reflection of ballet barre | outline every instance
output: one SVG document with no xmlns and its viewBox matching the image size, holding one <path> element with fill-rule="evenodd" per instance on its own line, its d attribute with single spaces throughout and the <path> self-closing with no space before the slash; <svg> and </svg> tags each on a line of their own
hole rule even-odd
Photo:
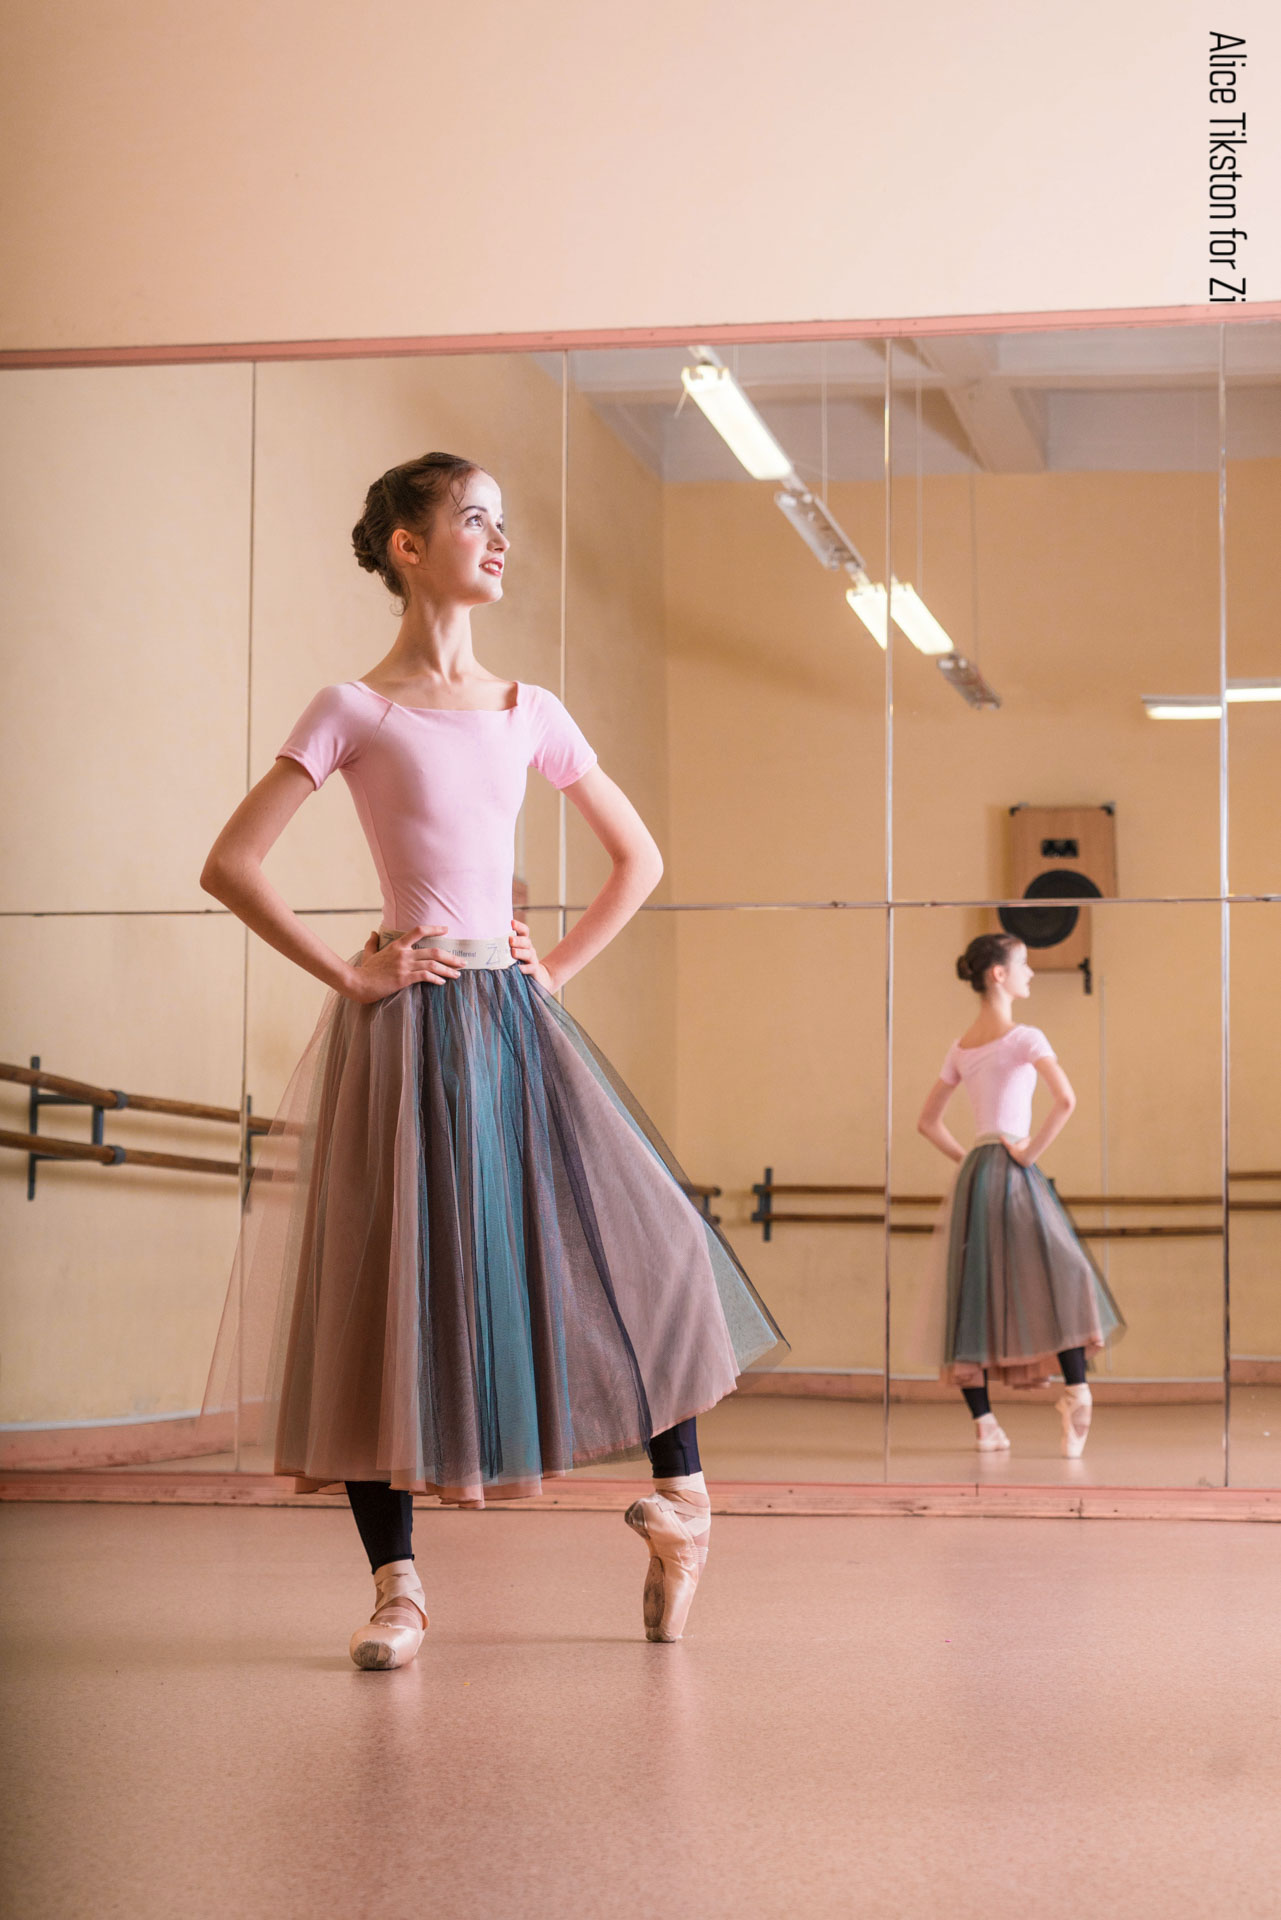
<svg viewBox="0 0 1281 1920">
<path fill-rule="evenodd" d="M 886 1225 L 885 1211 L 841 1212 L 776 1211 L 774 1196 L 845 1196 L 884 1199 L 883 1184 L 849 1184 L 779 1183 L 772 1181 L 772 1168 L 765 1168 L 765 1180 L 752 1186 L 758 1202 L 750 1220 L 762 1226 L 764 1240 L 770 1241 L 775 1224 Z M 1094 1208 L 1155 1208 L 1182 1207 L 1223 1209 L 1222 1195 L 1089 1195 L 1063 1196 L 1063 1205 Z M 1077 1223 L 1082 1239 L 1114 1239 L 1222 1237 L 1222 1220 L 1216 1223 L 1113 1225 L 1088 1226 Z M 1281 1213 L 1281 1198 L 1260 1200 L 1228 1198 L 1229 1213 Z M 944 1196 L 891 1193 L 890 1207 L 940 1207 Z M 916 1235 L 933 1233 L 933 1222 L 889 1220 L 889 1232 L 894 1235 Z M 1281 1181 L 1281 1171 L 1229 1172 L 1229 1181 Z"/>
</svg>

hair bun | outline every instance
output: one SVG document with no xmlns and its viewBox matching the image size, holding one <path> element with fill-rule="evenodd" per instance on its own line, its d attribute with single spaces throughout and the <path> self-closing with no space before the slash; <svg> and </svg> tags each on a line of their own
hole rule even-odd
<svg viewBox="0 0 1281 1920">
<path fill-rule="evenodd" d="M 955 964 L 957 978 L 964 982 L 971 982 L 973 975 L 968 954 L 962 954 L 957 959 Z"/>
</svg>

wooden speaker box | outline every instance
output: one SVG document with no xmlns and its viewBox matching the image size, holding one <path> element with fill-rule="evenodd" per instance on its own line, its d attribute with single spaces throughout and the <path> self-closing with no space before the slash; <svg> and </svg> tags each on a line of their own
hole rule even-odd
<svg viewBox="0 0 1281 1920">
<path fill-rule="evenodd" d="M 1082 971 L 1088 992 L 1090 988 L 1091 923 L 1088 900 L 1117 895 L 1115 809 L 1108 804 L 1090 807 L 1046 807 L 1022 805 L 1011 808 L 1011 896 L 1020 895 L 1028 905 L 1002 908 L 998 914 L 1003 928 L 1025 942 L 1035 971 Z M 1043 906 L 1033 904 L 1039 899 L 1057 903 Z"/>
</svg>

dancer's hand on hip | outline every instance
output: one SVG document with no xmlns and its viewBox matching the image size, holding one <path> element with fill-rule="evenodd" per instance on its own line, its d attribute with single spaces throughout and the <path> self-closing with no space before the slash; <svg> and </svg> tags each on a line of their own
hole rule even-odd
<svg viewBox="0 0 1281 1920">
<path fill-rule="evenodd" d="M 540 961 L 532 940 L 529 927 L 526 923 L 513 919 L 511 925 L 514 931 L 508 936 L 510 949 L 522 972 L 535 979 L 549 992 L 556 992 L 556 985 L 546 966 Z"/>
<path fill-rule="evenodd" d="M 462 969 L 455 955 L 430 947 L 416 947 L 415 943 L 423 938 L 448 933 L 447 926 L 417 926 L 380 948 L 378 933 L 372 933 L 366 943 L 357 969 L 351 997 L 362 1004 L 371 1004 L 414 984 L 440 984 L 457 979 Z"/>
</svg>

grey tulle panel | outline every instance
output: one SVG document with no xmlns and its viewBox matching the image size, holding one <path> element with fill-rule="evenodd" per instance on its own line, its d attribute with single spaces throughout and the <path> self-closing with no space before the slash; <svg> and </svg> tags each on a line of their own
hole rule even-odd
<svg viewBox="0 0 1281 1920">
<path fill-rule="evenodd" d="M 946 1224 L 947 1281 L 943 1376 L 959 1386 L 980 1385 L 984 1374 L 1014 1387 L 1041 1385 L 1058 1371 L 1057 1353 L 1070 1347 L 1096 1352 L 1124 1332 L 1124 1321 L 1101 1273 L 1078 1238 L 1070 1218 L 1049 1182 L 1036 1167 L 1024 1168 L 1000 1142 L 989 1141 L 971 1151 L 959 1171 Z"/>
<path fill-rule="evenodd" d="M 211 1418 L 239 1404 L 242 1432 L 274 1440 L 276 1468 L 306 1489 L 347 1479 L 383 1479 L 467 1503 L 537 1490 L 541 1478 L 588 1462 L 638 1453 L 651 1435 L 710 1407 L 731 1390 L 740 1371 L 777 1359 L 787 1346 L 729 1246 L 684 1193 L 680 1167 L 617 1076 L 561 1004 L 516 968 L 467 970 L 450 985 L 407 989 L 370 1007 L 331 998 L 258 1163 L 205 1411 Z"/>
</svg>

